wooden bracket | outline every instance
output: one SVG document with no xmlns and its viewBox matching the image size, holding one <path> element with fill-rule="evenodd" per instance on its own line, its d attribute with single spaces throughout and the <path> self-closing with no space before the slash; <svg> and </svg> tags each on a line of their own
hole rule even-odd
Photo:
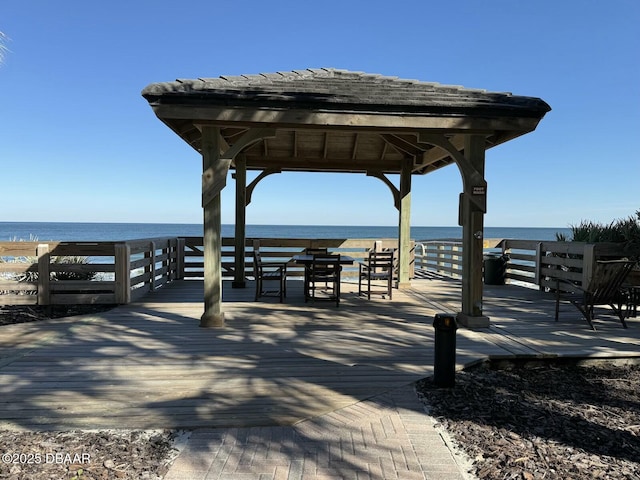
<svg viewBox="0 0 640 480">
<path fill-rule="evenodd" d="M 422 132 L 418 134 L 418 142 L 433 145 L 443 149 L 451 155 L 459 169 L 463 180 L 463 185 L 464 195 L 468 201 L 468 205 L 475 210 L 486 213 L 486 199 L 487 183 L 482 172 L 479 171 L 468 158 L 459 151 L 444 135 Z"/>
<path fill-rule="evenodd" d="M 248 129 L 230 148 L 225 142 L 221 142 L 221 137 L 218 132 L 214 138 L 214 145 L 207 147 L 203 139 L 203 156 L 208 147 L 217 150 L 221 147 L 227 148 L 222 152 L 213 152 L 214 163 L 203 171 L 202 180 L 202 205 L 203 207 L 210 203 L 221 191 L 226 185 L 226 180 L 228 172 L 232 162 L 238 154 L 250 145 L 265 138 L 274 137 L 276 134 L 276 130 L 271 128 Z M 217 159 L 215 153 L 218 153 Z"/>
<path fill-rule="evenodd" d="M 281 173 L 281 169 L 274 168 L 270 168 L 263 171 L 247 186 L 246 191 L 246 197 L 245 206 L 248 206 L 251 202 L 252 193 L 259 182 L 267 176 L 272 174 Z"/>
<path fill-rule="evenodd" d="M 378 171 L 367 171 L 366 174 L 368 176 L 374 177 L 379 179 L 388 186 L 389 190 L 390 189 L 394 199 L 394 205 L 397 210 L 400 210 L 400 191 L 382 172 Z"/>
</svg>

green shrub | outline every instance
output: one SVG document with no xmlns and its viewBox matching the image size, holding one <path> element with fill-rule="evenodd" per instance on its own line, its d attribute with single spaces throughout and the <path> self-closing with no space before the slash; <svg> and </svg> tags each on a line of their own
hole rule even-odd
<svg viewBox="0 0 640 480">
<path fill-rule="evenodd" d="M 614 221 L 609 224 L 605 224 L 584 220 L 576 225 L 570 225 L 571 233 L 571 239 L 561 233 L 556 233 L 556 240 L 561 241 L 572 241 L 590 243 L 607 242 L 620 243 L 624 244 L 624 250 L 637 254 L 640 250 L 640 209 L 634 214 L 636 215 Z"/>
</svg>

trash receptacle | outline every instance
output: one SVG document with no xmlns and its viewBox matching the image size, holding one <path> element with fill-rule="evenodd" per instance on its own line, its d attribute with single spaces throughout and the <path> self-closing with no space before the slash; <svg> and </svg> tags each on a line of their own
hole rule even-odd
<svg viewBox="0 0 640 480">
<path fill-rule="evenodd" d="M 496 254 L 486 254 L 483 259 L 483 269 L 484 283 L 488 285 L 503 285 L 505 282 L 506 267 L 508 258 L 506 255 Z"/>
<path fill-rule="evenodd" d="M 433 381 L 436 386 L 450 388 L 454 387 L 455 383 L 456 349 L 456 334 L 457 326 L 456 315 L 451 313 L 439 313 L 435 315 L 433 325 L 435 330 L 434 369 L 434 374 Z"/>
</svg>

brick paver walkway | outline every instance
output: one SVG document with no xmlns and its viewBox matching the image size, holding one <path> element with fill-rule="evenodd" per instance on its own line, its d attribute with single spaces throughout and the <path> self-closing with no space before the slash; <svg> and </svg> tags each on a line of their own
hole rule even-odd
<svg viewBox="0 0 640 480">
<path fill-rule="evenodd" d="M 431 419 L 425 412 L 412 386 L 407 386 L 311 420 L 301 422 L 294 426 L 206 429 L 194 431 L 164 480 L 300 480 L 340 479 L 461 480 L 467 477 L 435 428 Z"/>
</svg>

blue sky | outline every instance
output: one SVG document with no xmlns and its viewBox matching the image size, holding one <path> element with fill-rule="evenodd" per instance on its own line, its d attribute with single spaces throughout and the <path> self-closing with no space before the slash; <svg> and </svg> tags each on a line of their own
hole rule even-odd
<svg viewBox="0 0 640 480">
<path fill-rule="evenodd" d="M 518 3 L 511 0 L 413 1 L 246 1 L 242 2 L 138 0 L 99 2 L 72 0 L 4 0 L 0 8 L 0 29 L 7 37 L 4 63 L 0 68 L 0 168 L 3 204 L 0 221 L 83 221 L 199 223 L 202 217 L 200 205 L 201 157 L 157 119 L 139 92 L 150 83 L 192 78 L 331 67 L 538 97 L 553 107 L 534 132 L 487 151 L 488 208 L 486 226 L 537 226 L 564 227 L 584 219 L 606 222 L 631 215 L 640 208 L 640 28 L 640 3 L 636 0 L 542 0 Z M 246 216 L 250 224 L 396 225 L 398 220 L 388 188 L 377 179 L 355 174 L 284 174 L 270 176 L 257 186 Z M 412 223 L 415 227 L 456 225 L 461 179 L 454 165 L 423 177 L 414 177 Z M 234 183 L 230 179 L 222 197 L 223 223 L 234 223 Z M 327 199 L 327 187 L 337 192 Z"/>
</svg>

